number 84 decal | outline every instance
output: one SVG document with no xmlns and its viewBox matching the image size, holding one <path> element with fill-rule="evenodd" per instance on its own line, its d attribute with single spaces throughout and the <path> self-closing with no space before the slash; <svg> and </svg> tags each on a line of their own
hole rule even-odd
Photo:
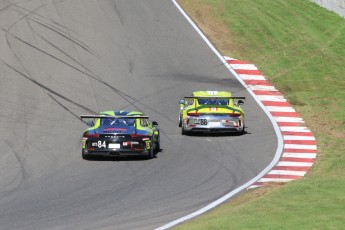
<svg viewBox="0 0 345 230">
<path fill-rule="evenodd" d="M 100 148 L 106 148 L 106 141 L 103 141 L 103 142 L 99 140 L 98 142 L 93 142 L 92 145 L 94 147 L 98 146 L 96 147 Z"/>
</svg>

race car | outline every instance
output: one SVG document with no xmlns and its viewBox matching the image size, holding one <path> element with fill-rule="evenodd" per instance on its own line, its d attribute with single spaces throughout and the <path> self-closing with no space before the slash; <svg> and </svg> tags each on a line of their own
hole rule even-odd
<svg viewBox="0 0 345 230">
<path fill-rule="evenodd" d="M 193 133 L 232 133 L 245 134 L 245 128 L 244 111 L 240 106 L 244 104 L 245 97 L 233 97 L 231 92 L 221 91 L 197 91 L 192 93 L 192 96 L 187 96 L 180 100 L 179 127 L 182 127 L 182 135 Z"/>
<path fill-rule="evenodd" d="M 93 156 L 144 156 L 150 159 L 154 158 L 155 154 L 160 150 L 160 139 L 158 123 L 154 121 L 150 121 L 148 116 L 145 116 L 142 112 L 134 111 L 105 111 L 97 115 L 80 115 L 81 120 L 88 119 L 87 124 L 90 127 L 83 133 L 82 142 L 82 158 L 87 159 Z"/>
</svg>

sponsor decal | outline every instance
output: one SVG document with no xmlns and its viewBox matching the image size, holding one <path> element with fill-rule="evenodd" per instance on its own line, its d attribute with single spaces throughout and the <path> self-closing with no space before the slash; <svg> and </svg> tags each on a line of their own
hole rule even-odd
<svg viewBox="0 0 345 230">
<path fill-rule="evenodd" d="M 120 131 L 125 131 L 128 129 L 124 128 L 118 128 L 112 127 L 110 128 L 104 128 L 103 131 L 105 132 Z"/>
<path fill-rule="evenodd" d="M 208 94 L 213 95 L 217 95 L 218 93 L 218 91 L 207 91 Z"/>
<path fill-rule="evenodd" d="M 146 148 L 149 149 L 150 149 L 151 145 L 151 141 L 146 141 Z"/>
</svg>

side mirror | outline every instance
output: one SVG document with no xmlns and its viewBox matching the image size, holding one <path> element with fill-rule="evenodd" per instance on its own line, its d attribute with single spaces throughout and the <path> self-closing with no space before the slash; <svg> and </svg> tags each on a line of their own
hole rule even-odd
<svg viewBox="0 0 345 230">
<path fill-rule="evenodd" d="M 243 105 L 244 103 L 244 101 L 240 100 L 238 100 L 237 104 L 239 105 Z"/>
<path fill-rule="evenodd" d="M 156 121 L 152 121 L 152 126 L 158 126 L 158 123 Z"/>
<path fill-rule="evenodd" d="M 94 125 L 94 121 L 93 120 L 89 120 L 88 122 L 87 120 L 87 125 L 91 127 L 95 126 Z"/>
<path fill-rule="evenodd" d="M 179 102 L 180 108 L 181 111 L 183 109 L 185 105 L 183 104 L 185 104 L 185 100 L 183 99 L 182 98 Z"/>
</svg>

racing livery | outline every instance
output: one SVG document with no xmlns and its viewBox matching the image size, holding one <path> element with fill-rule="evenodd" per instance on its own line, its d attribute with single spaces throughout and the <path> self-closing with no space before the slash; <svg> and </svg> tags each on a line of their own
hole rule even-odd
<svg viewBox="0 0 345 230">
<path fill-rule="evenodd" d="M 154 158 L 155 154 L 160 150 L 160 140 L 158 123 L 154 121 L 150 121 L 148 116 L 145 116 L 142 112 L 134 111 L 106 111 L 101 113 L 98 115 L 81 115 L 81 120 L 88 119 L 87 124 L 90 127 L 83 133 L 82 144 L 82 156 L 84 160 L 92 156 L 145 156 L 151 159 Z"/>
<path fill-rule="evenodd" d="M 244 110 L 240 107 L 244 103 L 242 99 L 246 97 L 232 97 L 231 92 L 221 91 L 195 91 L 192 96 L 184 97 L 180 102 L 179 127 L 182 127 L 182 136 L 191 133 L 229 133 L 233 132 L 243 134 L 245 131 Z"/>
</svg>

